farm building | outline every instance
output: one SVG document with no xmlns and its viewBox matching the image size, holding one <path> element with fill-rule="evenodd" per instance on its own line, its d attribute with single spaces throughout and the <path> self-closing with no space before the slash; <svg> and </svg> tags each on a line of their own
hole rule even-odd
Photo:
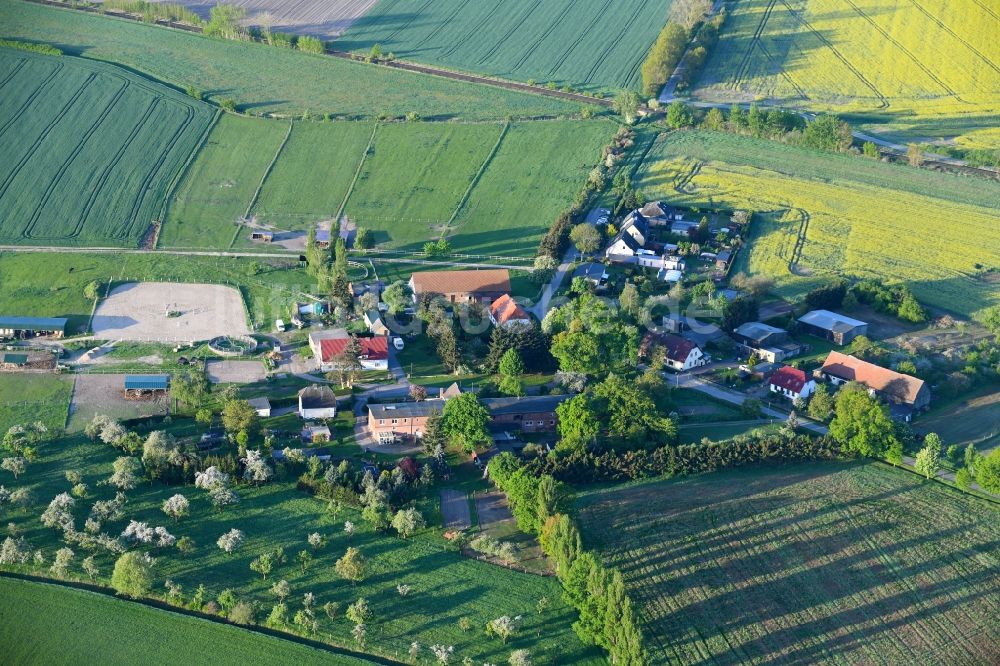
<svg viewBox="0 0 1000 666">
<path fill-rule="evenodd" d="M 496 326 L 510 327 L 517 326 L 530 326 L 532 322 L 530 315 L 508 294 L 504 294 L 490 305 L 489 316 L 492 323 Z"/>
<path fill-rule="evenodd" d="M 363 368 L 367 370 L 388 370 L 388 340 L 386 336 L 364 338 L 356 338 L 359 350 L 357 358 Z M 336 357 L 347 350 L 352 341 L 351 337 L 346 335 L 322 338 L 313 343 L 313 336 L 310 334 L 310 343 L 322 371 L 326 372 L 333 369 Z"/>
<path fill-rule="evenodd" d="M 740 345 L 745 353 L 757 355 L 758 359 L 774 363 L 800 354 L 804 349 L 802 345 L 790 340 L 788 332 L 782 329 L 759 322 L 747 322 L 735 329 L 733 337 Z"/>
<path fill-rule="evenodd" d="M 857 337 L 863 335 L 867 335 L 868 329 L 868 324 L 841 314 L 822 309 L 810 311 L 798 319 L 803 331 L 831 341 L 838 345 L 844 345 L 849 343 Z"/>
<path fill-rule="evenodd" d="M 716 255 L 715 262 L 716 269 L 723 270 L 727 269 L 732 258 L 732 253 L 728 250 L 723 250 Z"/>
<path fill-rule="evenodd" d="M 4 352 L 0 357 L 0 369 L 7 370 L 15 370 L 22 369 L 28 365 L 28 354 L 24 353 Z"/>
<path fill-rule="evenodd" d="M 445 400 L 430 400 L 426 401 L 390 404 L 368 404 L 368 430 L 374 440 L 381 444 L 388 444 L 403 439 L 420 439 L 425 431 L 427 421 L 432 415 L 441 414 Z"/>
<path fill-rule="evenodd" d="M 166 394 L 169 388 L 170 375 L 126 375 L 123 384 L 123 389 L 126 399 L 142 399 Z"/>
<path fill-rule="evenodd" d="M 305 442 L 316 443 L 329 442 L 332 436 L 329 427 L 323 424 L 316 424 L 308 423 L 304 425 L 300 435 L 300 439 Z"/>
<path fill-rule="evenodd" d="M 657 347 L 665 350 L 665 362 L 666 366 L 676 371 L 685 371 L 697 367 L 705 365 L 709 359 L 695 343 L 679 336 L 668 333 L 660 333 L 648 332 L 641 342 L 639 351 L 640 357 L 650 358 Z"/>
<path fill-rule="evenodd" d="M 783 366 L 772 374 L 769 380 L 769 390 L 773 393 L 777 393 L 792 400 L 808 398 L 816 389 L 815 381 L 808 376 L 804 371 L 790 366 Z"/>
<path fill-rule="evenodd" d="M 670 229 L 671 233 L 680 236 L 689 236 L 692 231 L 696 231 L 699 227 L 699 223 L 690 221 L 678 220 L 671 223 Z"/>
<path fill-rule="evenodd" d="M 259 241 L 267 243 L 273 242 L 274 238 L 274 231 L 254 229 L 251 233 L 251 240 L 255 241 Z"/>
<path fill-rule="evenodd" d="M 571 396 L 564 395 L 550 395 L 545 396 L 489 398 L 483 399 L 482 404 L 490 411 L 491 421 L 491 428 L 495 431 L 519 430 L 525 432 L 555 432 L 558 421 L 556 407 Z"/>
<path fill-rule="evenodd" d="M 257 398 L 252 398 L 248 400 L 249 405 L 253 408 L 260 417 L 266 418 L 271 416 L 272 409 L 269 401 L 267 397 L 259 397 Z"/>
<path fill-rule="evenodd" d="M 17 350 L 0 353 L 0 370 L 11 371 L 42 370 L 55 370 L 57 362 L 55 355 L 48 351 Z"/>
<path fill-rule="evenodd" d="M 893 406 L 892 417 L 909 422 L 914 413 L 924 410 L 930 405 L 930 390 L 923 380 L 885 368 L 832 350 L 821 368 L 815 371 L 816 376 L 827 380 L 836 385 L 840 385 L 853 381 L 862 383 L 875 395 L 885 400 Z"/>
<path fill-rule="evenodd" d="M 574 279 L 579 277 L 584 279 L 599 288 L 605 286 L 609 277 L 604 264 L 593 262 L 579 265 L 574 271 L 572 278 Z"/>
<path fill-rule="evenodd" d="M 510 277 L 508 269 L 485 269 L 481 270 L 430 271 L 413 273 L 409 282 L 415 304 L 422 296 L 432 296 L 441 297 L 452 303 L 465 303 L 480 302 L 489 303 L 510 292 Z"/>
<path fill-rule="evenodd" d="M 365 324 L 373 335 L 380 336 L 388 336 L 391 332 L 386 325 L 382 315 L 378 310 L 370 310 L 365 312 L 364 317 Z"/>
<path fill-rule="evenodd" d="M 44 318 L 32 317 L 0 316 L 0 339 L 7 338 L 24 339 L 43 336 L 59 338 L 64 337 L 68 320 L 64 318 Z"/>
<path fill-rule="evenodd" d="M 317 228 L 315 235 L 315 241 L 317 246 L 323 248 L 329 248 L 331 241 L 331 233 L 329 229 Z"/>
<path fill-rule="evenodd" d="M 623 221 L 618 233 L 605 250 L 605 254 L 608 259 L 620 263 L 635 263 L 635 257 L 646 245 L 649 235 L 649 224 L 645 217 L 638 211 L 633 211 Z"/>
<path fill-rule="evenodd" d="M 300 390 L 298 394 L 298 414 L 304 419 L 321 419 L 332 418 L 336 417 L 337 401 L 336 396 L 330 387 L 323 385 L 313 385 Z"/>
<path fill-rule="evenodd" d="M 639 211 L 648 221 L 651 226 L 664 226 L 671 225 L 674 221 L 683 221 L 683 213 L 679 210 L 661 201 L 654 201 L 645 204 Z"/>
</svg>

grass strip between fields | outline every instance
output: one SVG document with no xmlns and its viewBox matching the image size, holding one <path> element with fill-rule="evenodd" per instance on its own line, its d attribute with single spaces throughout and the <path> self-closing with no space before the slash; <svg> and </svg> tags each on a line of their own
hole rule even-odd
<svg viewBox="0 0 1000 666">
<path fill-rule="evenodd" d="M 272 171 L 289 140 L 293 131 L 294 123 L 290 120 L 288 128 L 273 157 L 265 169 L 245 211 L 243 217 L 244 221 L 248 219 L 252 211 L 258 200 L 268 176 Z M 243 228 L 243 224 L 238 224 L 229 244 L 227 248 L 232 249 Z"/>
<path fill-rule="evenodd" d="M 371 151 L 377 132 L 379 125 L 377 121 L 372 130 L 368 143 L 363 152 L 351 182 L 347 190 L 335 217 L 335 221 L 338 225 L 365 164 L 368 155 Z"/>
<path fill-rule="evenodd" d="M 507 121 L 502 127 L 499 137 L 477 171 L 452 214 L 443 226 L 440 237 L 445 238 L 450 227 L 468 201 L 474 189 L 497 153 L 512 124 Z"/>
</svg>

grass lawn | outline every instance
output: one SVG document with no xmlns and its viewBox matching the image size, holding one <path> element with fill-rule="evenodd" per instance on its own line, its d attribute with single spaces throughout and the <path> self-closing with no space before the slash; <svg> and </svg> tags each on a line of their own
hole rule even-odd
<svg viewBox="0 0 1000 666">
<path fill-rule="evenodd" d="M 430 528 L 406 540 L 373 531 L 353 509 L 345 508 L 335 518 L 328 513 L 324 503 L 296 489 L 297 470 L 261 487 L 237 486 L 242 503 L 220 514 L 211 507 L 206 492 L 190 487 L 144 484 L 130 492 L 125 519 L 104 526 L 111 534 L 119 534 L 130 518 L 167 527 L 176 537 L 191 536 L 197 547 L 187 558 L 175 550 L 157 552 L 154 589 L 161 594 L 165 578 L 182 585 L 186 599 L 203 583 L 212 599 L 229 587 L 241 598 L 261 604 L 260 622 L 276 601 L 269 589 L 275 580 L 287 579 L 292 587 L 289 607 L 294 615 L 305 592 L 315 593 L 318 607 L 329 601 L 341 604 L 337 619 L 329 620 L 322 611 L 317 641 L 353 646 L 352 625 L 344 616 L 345 607 L 360 597 L 366 598 L 375 615 L 368 625 L 367 650 L 402 661 L 411 643 L 454 645 L 456 658 L 468 656 L 479 662 L 503 663 L 513 649 L 529 648 L 536 664 L 603 664 L 601 655 L 583 646 L 569 628 L 575 615 L 563 602 L 557 580 L 527 575 L 468 559 L 448 550 L 438 528 Z M 39 460 L 30 464 L 27 472 L 7 488 L 31 486 L 42 504 L 28 510 L 6 511 L 5 520 L 14 522 L 33 548 L 41 548 L 50 556 L 62 544 L 51 530 L 43 527 L 38 518 L 45 503 L 68 487 L 63 473 L 72 468 L 80 471 L 92 494 L 77 503 L 76 515 L 79 526 L 93 501 L 114 495 L 108 487 L 97 484 L 111 473 L 111 461 L 120 453 L 105 445 L 78 437 L 41 445 Z M 370 564 L 366 578 L 355 586 L 339 578 L 333 566 L 350 545 L 359 548 Z M 503 614 L 524 616 L 523 629 L 506 645 L 483 636 L 484 623 Z M 253 558 L 282 546 L 290 562 L 275 569 L 265 582 L 248 567 Z M 175 524 L 160 511 L 163 500 L 179 492 L 191 501 L 191 515 Z M 297 552 L 308 548 L 306 535 L 317 531 L 327 539 L 304 573 L 295 560 Z M 246 533 L 246 543 L 230 556 L 215 546 L 219 536 L 234 527 Z M 97 555 L 99 584 L 106 584 L 114 561 L 104 552 Z M 542 596 L 550 598 L 551 608 L 539 616 L 534 607 Z M 465 633 L 458 627 L 457 620 L 468 615 L 475 630 Z M 357 531 L 351 538 L 342 531 L 345 519 L 357 524 Z M 418 503 L 430 520 L 436 503 L 423 500 Z M 412 593 L 401 599 L 396 584 L 412 585 Z M 72 566 L 73 575 L 80 575 L 79 556 Z"/>
<path fill-rule="evenodd" d="M 85 285 L 94 280 L 105 282 L 162 281 L 233 284 L 239 288 L 256 324 L 267 330 L 275 318 L 287 312 L 288 303 L 301 291 L 310 291 L 313 282 L 295 262 L 195 256 L 190 257 L 156 254 L 79 254 L 11 253 L 0 253 L 0 283 L 9 285 L 0 295 L 0 311 L 17 313 L 23 316 L 64 316 L 70 318 L 70 330 L 80 331 L 86 327 L 93 306 L 83 295 Z M 45 271 L 39 271 L 39 266 L 45 266 Z"/>
<path fill-rule="evenodd" d="M 639 87 L 639 66 L 666 20 L 671 2 L 648 0 L 554 0 L 543 3 L 520 0 L 499 4 L 441 0 L 431 3 L 414 0 L 383 0 L 357 21 L 335 43 L 335 48 L 367 52 L 375 43 L 401 57 L 457 69 L 522 80 L 536 79 L 541 85 L 549 81 L 579 89 L 606 92 Z"/>
<path fill-rule="evenodd" d="M 931 138 L 952 137 L 988 125 L 987 117 L 1000 111 L 1000 66 L 994 39 L 999 24 L 995 4 L 973 0 L 856 0 L 847 5 L 836 0 L 792 0 L 776 3 L 765 0 L 741 0 L 732 9 L 695 92 L 697 97 L 723 101 L 765 99 L 789 106 L 808 106 L 811 110 L 862 111 Z"/>
<path fill-rule="evenodd" d="M 739 435 L 746 434 L 754 431 L 769 432 L 775 432 L 780 429 L 781 425 L 766 421 L 755 421 L 751 422 L 717 423 L 682 423 L 678 428 L 681 444 L 689 444 L 700 443 L 704 438 L 717 442 L 727 440 Z"/>
<path fill-rule="evenodd" d="M 545 97 L 463 82 L 252 43 L 242 43 L 208 38 L 201 35 L 66 9 L 48 7 L 15 0 L 1 0 L 0 19 L 6 38 L 51 43 L 69 53 L 122 64 L 179 88 L 195 86 L 213 103 L 231 97 L 246 111 L 299 115 L 308 110 L 314 115 L 329 113 L 342 117 L 373 117 L 381 112 L 397 117 L 415 111 L 425 118 L 478 120 L 577 114 L 581 105 Z"/>
<path fill-rule="evenodd" d="M 598 549 L 608 564 L 619 567 L 644 619 L 653 664 L 719 663 L 986 663 L 994 660 L 1000 627 L 994 620 L 998 602 L 996 542 L 1000 537 L 997 505 L 877 462 L 803 464 L 738 470 L 596 490 L 578 500 L 586 545 Z"/>
<path fill-rule="evenodd" d="M 649 199 L 661 197 L 680 204 L 744 207 L 757 211 L 742 269 L 775 278 L 781 297 L 797 297 L 834 274 L 892 282 L 905 281 L 922 303 L 964 315 L 973 315 L 1000 301 L 1000 286 L 989 269 L 1000 268 L 1000 227 L 995 223 L 1000 207 L 1000 183 L 923 170 L 849 156 L 816 152 L 783 144 L 724 134 L 693 131 L 663 135 L 640 168 L 636 184 Z M 939 260 L 927 263 L 925 247 L 937 246 Z M 806 236 L 801 253 L 794 252 L 799 234 Z"/>
<path fill-rule="evenodd" d="M 243 217 L 267 167 L 273 158 L 288 129 L 288 123 L 224 114 L 214 128 L 171 199 L 159 243 L 163 247 L 227 247 L 235 234 L 237 221 Z"/>
<path fill-rule="evenodd" d="M 4 433 L 13 425 L 42 421 L 51 430 L 65 428 L 73 385 L 73 378 L 44 374 L 26 374 L 0 373 L 0 434 Z"/>
<path fill-rule="evenodd" d="M 180 170 L 197 147 L 216 116 L 215 108 L 117 67 L 78 58 L 49 56 L 0 48 L 0 119 L 5 135 L 0 166 L 0 242 L 7 244 L 54 245 L 137 246 L 155 219 L 159 219 L 162 203 Z"/>
<path fill-rule="evenodd" d="M 970 443 L 974 443 L 981 452 L 988 450 L 1000 445 L 1000 385 L 990 384 L 952 401 L 936 405 L 925 415 L 914 421 L 914 429 L 923 434 L 934 432 L 940 435 L 946 446 L 956 443 L 963 448 Z"/>
<path fill-rule="evenodd" d="M 227 625 L 154 608 L 88 591 L 66 588 L 51 584 L 0 578 L 0 595 L 6 602 L 0 606 L 0 644 L 4 645 L 5 660 L 26 666 L 89 663 L 98 655 L 102 664 L 133 664 L 155 646 L 157 664 L 183 666 L 208 660 L 218 665 L 319 664 L 340 664 L 347 665 L 376 663 L 364 659 L 330 652 Z M 38 634 L 39 626 L 73 627 L 73 631 Z"/>
</svg>

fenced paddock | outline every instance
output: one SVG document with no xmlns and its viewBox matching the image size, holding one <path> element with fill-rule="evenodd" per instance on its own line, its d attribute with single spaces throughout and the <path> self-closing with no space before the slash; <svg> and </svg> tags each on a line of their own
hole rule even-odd
<svg viewBox="0 0 1000 666">
<path fill-rule="evenodd" d="M 243 301 L 238 289 L 221 285 L 146 282 L 122 284 L 114 288 L 96 309 L 91 326 L 95 338 L 107 340 L 186 342 L 210 339 L 220 336 L 243 336 L 249 333 Z"/>
<path fill-rule="evenodd" d="M 71 432 L 79 432 L 97 414 L 104 414 L 122 420 L 168 414 L 169 409 L 169 398 L 167 394 L 159 393 L 145 400 L 126 399 L 124 391 L 125 374 L 77 374 L 74 379 L 73 394 L 70 406 L 67 430 Z"/>
</svg>

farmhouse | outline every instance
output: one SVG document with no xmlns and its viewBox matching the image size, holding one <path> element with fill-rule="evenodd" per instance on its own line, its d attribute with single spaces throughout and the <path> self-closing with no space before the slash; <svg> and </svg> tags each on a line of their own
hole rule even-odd
<svg viewBox="0 0 1000 666">
<path fill-rule="evenodd" d="M 665 350 L 665 362 L 666 366 L 676 371 L 685 371 L 696 367 L 705 365 L 709 360 L 696 343 L 676 335 L 668 333 L 660 333 L 648 332 L 640 343 L 639 357 L 650 358 L 657 347 Z"/>
<path fill-rule="evenodd" d="M 803 331 L 831 341 L 838 345 L 846 345 L 860 335 L 867 335 L 868 329 L 868 324 L 841 314 L 821 309 L 811 311 L 800 317 L 798 321 Z"/>
<path fill-rule="evenodd" d="M 248 400 L 249 405 L 255 410 L 258 416 L 265 418 L 270 417 L 272 410 L 271 405 L 267 397 L 259 397 L 257 398 L 252 398 Z"/>
<path fill-rule="evenodd" d="M 390 332 L 384 321 L 381 313 L 377 310 L 370 310 L 365 312 L 364 319 L 366 325 L 371 333 L 376 336 L 388 336 Z"/>
<path fill-rule="evenodd" d="M 675 221 L 680 221 L 684 218 L 681 211 L 660 201 L 653 201 L 645 204 L 639 211 L 642 216 L 646 218 L 650 226 L 665 226 L 670 224 Z"/>
<path fill-rule="evenodd" d="M 638 211 L 633 211 L 625 218 L 618 233 L 608 246 L 605 253 L 609 260 L 621 263 L 635 263 L 635 256 L 645 247 L 649 233 L 649 226 L 645 217 Z"/>
<path fill-rule="evenodd" d="M 913 413 L 927 409 L 930 401 L 930 391 L 923 380 L 885 368 L 832 350 L 821 368 L 815 371 L 817 376 L 839 385 L 854 381 L 862 383 L 875 395 L 895 406 L 892 412 L 894 417 L 907 421 L 911 420 Z"/>
<path fill-rule="evenodd" d="M 510 278 L 508 269 L 485 269 L 483 270 L 429 271 L 413 273 L 409 282 L 415 304 L 424 296 L 432 296 L 441 297 L 452 303 L 492 302 L 510 291 Z"/>
<path fill-rule="evenodd" d="M 388 370 L 388 340 L 386 336 L 356 338 L 359 348 L 357 359 L 364 370 Z M 319 344 L 320 353 L 317 357 L 320 364 L 320 369 L 325 372 L 333 369 L 336 357 L 344 353 L 348 348 L 352 341 L 350 337 L 323 339 Z"/>
<path fill-rule="evenodd" d="M 432 415 L 441 414 L 445 400 L 431 400 L 427 401 L 389 404 L 368 404 L 368 431 L 379 444 L 385 444 L 392 443 L 401 439 L 420 439 L 425 431 L 427 421 Z"/>
<path fill-rule="evenodd" d="M 769 388 L 772 393 L 777 393 L 792 400 L 808 398 L 816 389 L 815 381 L 807 376 L 804 371 L 788 366 L 784 366 L 772 373 L 769 382 Z"/>
<path fill-rule="evenodd" d="M 323 385 L 313 385 L 300 390 L 298 394 L 298 413 L 302 419 L 324 419 L 336 417 L 337 402 L 335 394 L 330 387 Z"/>
<path fill-rule="evenodd" d="M 169 387 L 170 375 L 126 375 L 123 384 L 123 392 L 126 399 L 142 399 L 166 395 Z"/>
<path fill-rule="evenodd" d="M 6 316 L 0 316 L 0 339 L 6 338 L 25 339 L 43 336 L 59 338 L 64 336 L 68 319 L 64 318 L 49 318 Z"/>
<path fill-rule="evenodd" d="M 492 323 L 496 326 L 508 327 L 519 326 L 530 326 L 532 322 L 530 316 L 509 294 L 505 294 L 491 304 L 489 311 L 489 316 Z"/>
<path fill-rule="evenodd" d="M 774 363 L 800 354 L 804 349 L 802 345 L 790 340 L 788 331 L 759 322 L 747 322 L 735 329 L 733 336 L 745 353 L 757 355 L 758 359 Z"/>
<path fill-rule="evenodd" d="M 554 432 L 558 422 L 556 407 L 571 396 L 565 395 L 546 396 L 490 398 L 482 399 L 482 404 L 490 411 L 493 430 L 519 430 L 525 432 Z"/>
<path fill-rule="evenodd" d="M 604 264 L 594 262 L 579 265 L 574 271 L 572 278 L 575 279 L 579 277 L 584 279 L 596 287 L 600 288 L 606 285 L 609 276 L 605 268 Z"/>
</svg>

